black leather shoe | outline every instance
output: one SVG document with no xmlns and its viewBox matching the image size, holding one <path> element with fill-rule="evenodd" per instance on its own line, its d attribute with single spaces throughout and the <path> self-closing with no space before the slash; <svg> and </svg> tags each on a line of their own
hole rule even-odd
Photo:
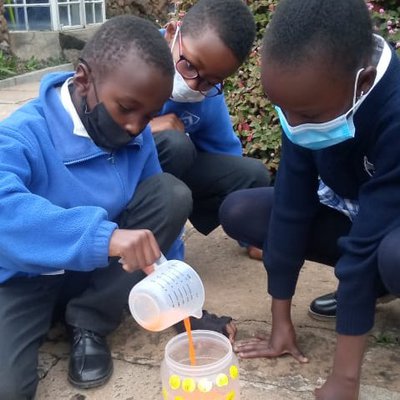
<svg viewBox="0 0 400 400">
<path fill-rule="evenodd" d="M 313 300 L 310 305 L 309 310 L 309 314 L 312 318 L 320 320 L 330 320 L 336 317 L 337 300 L 336 291 L 319 297 Z"/>
<path fill-rule="evenodd" d="M 330 320 L 336 318 L 337 296 L 337 292 L 334 292 L 321 296 L 317 298 L 312 301 L 309 307 L 309 315 L 313 318 L 319 320 Z M 382 293 L 380 297 L 377 298 L 377 304 L 385 304 L 394 300 L 398 298 L 394 295 L 386 294 Z"/>
<path fill-rule="evenodd" d="M 80 389 L 84 389 L 96 387 L 104 384 L 111 377 L 113 370 L 113 364 L 110 351 L 105 338 L 93 332 L 80 328 L 70 327 L 72 345 L 69 363 L 69 368 L 68 379 L 71 384 Z"/>
</svg>

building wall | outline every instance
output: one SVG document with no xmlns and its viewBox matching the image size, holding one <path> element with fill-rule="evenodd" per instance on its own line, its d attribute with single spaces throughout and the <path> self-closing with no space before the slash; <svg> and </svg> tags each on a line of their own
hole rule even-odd
<svg viewBox="0 0 400 400">
<path fill-rule="evenodd" d="M 7 22 L 4 16 L 4 2 L 0 0 L 0 49 L 9 52 L 12 50 L 16 56 L 22 59 L 28 59 L 33 56 L 39 59 L 46 59 L 50 57 L 63 57 L 74 63 L 81 46 L 75 46 L 77 39 L 84 44 L 88 37 L 81 38 L 82 35 L 90 36 L 98 26 L 90 26 L 84 29 L 75 29 L 61 32 L 55 31 L 41 31 L 13 32 L 9 33 L 7 27 Z M 106 0 L 106 13 L 107 19 L 117 15 L 126 14 L 132 14 L 147 18 L 156 22 L 161 25 L 168 21 L 169 13 L 175 0 Z"/>
<path fill-rule="evenodd" d="M 7 26 L 7 22 L 4 16 L 4 4 L 2 0 L 0 3 L 0 50 L 5 51 L 3 52 L 9 53 L 10 51 L 10 39 L 8 30 Z"/>
<path fill-rule="evenodd" d="M 131 14 L 148 18 L 161 24 L 163 24 L 168 21 L 168 13 L 171 9 L 172 0 L 106 0 L 106 12 L 107 18 L 118 15 L 125 14 Z"/>
</svg>

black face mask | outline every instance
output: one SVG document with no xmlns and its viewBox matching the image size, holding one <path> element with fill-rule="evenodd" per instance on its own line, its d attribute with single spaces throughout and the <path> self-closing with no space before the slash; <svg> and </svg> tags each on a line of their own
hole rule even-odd
<svg viewBox="0 0 400 400">
<path fill-rule="evenodd" d="M 109 151 L 115 151 L 128 144 L 133 139 L 133 135 L 130 135 L 127 130 L 120 127 L 112 118 L 103 103 L 99 103 L 90 111 L 88 111 L 86 96 L 82 100 L 82 111 L 80 116 L 83 124 L 87 131 L 90 137 L 97 146 Z"/>
<path fill-rule="evenodd" d="M 115 151 L 128 144 L 136 135 L 132 135 L 126 130 L 120 127 L 113 119 L 104 105 L 99 100 L 95 83 L 92 77 L 93 87 L 97 103 L 90 112 L 87 103 L 87 98 L 83 96 L 82 101 L 80 117 L 83 124 L 90 137 L 97 146 L 109 151 Z M 88 69 L 88 74 L 92 74 L 91 68 L 85 60 L 79 57 L 79 61 Z M 73 86 L 71 90 L 75 90 Z"/>
</svg>

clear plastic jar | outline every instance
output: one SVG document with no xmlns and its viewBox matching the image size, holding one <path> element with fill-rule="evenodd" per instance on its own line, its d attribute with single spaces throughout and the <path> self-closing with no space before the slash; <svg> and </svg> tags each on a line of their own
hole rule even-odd
<svg viewBox="0 0 400 400">
<path fill-rule="evenodd" d="M 196 330 L 192 332 L 196 356 L 196 365 L 191 367 L 189 357 L 189 341 L 186 333 L 179 334 L 168 342 L 165 349 L 165 356 L 161 366 L 162 396 L 163 400 L 240 400 L 240 394 L 238 361 L 233 351 L 229 340 L 223 335 L 215 332 L 203 330 Z"/>
</svg>

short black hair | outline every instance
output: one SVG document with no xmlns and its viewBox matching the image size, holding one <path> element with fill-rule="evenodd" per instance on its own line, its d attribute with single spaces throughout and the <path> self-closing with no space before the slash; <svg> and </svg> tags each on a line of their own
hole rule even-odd
<svg viewBox="0 0 400 400">
<path fill-rule="evenodd" d="M 111 18 L 101 25 L 92 37 L 86 44 L 79 57 L 87 62 L 92 70 L 96 70 L 101 77 L 114 70 L 116 66 L 121 65 L 129 55 L 135 54 L 145 62 L 160 69 L 167 75 L 173 77 L 174 73 L 174 67 L 171 53 L 167 43 L 154 24 L 147 20 L 131 15 L 125 15 Z"/>
<path fill-rule="evenodd" d="M 373 49 L 373 37 L 372 24 L 368 9 L 364 0 L 281 0 L 277 7 L 264 35 L 263 50 L 264 60 L 292 67 L 298 66 L 306 61 L 314 62 L 318 57 L 328 65 L 346 74 L 352 73 L 371 57 Z"/>
<path fill-rule="evenodd" d="M 181 31 L 183 35 L 187 34 L 193 37 L 200 37 L 206 29 L 210 29 L 214 31 L 225 45 L 232 51 L 237 60 L 241 63 L 245 60 L 250 51 L 256 35 L 256 28 L 254 18 L 250 10 L 243 0 L 198 0 L 196 4 L 188 10 L 182 21 Z"/>
</svg>

